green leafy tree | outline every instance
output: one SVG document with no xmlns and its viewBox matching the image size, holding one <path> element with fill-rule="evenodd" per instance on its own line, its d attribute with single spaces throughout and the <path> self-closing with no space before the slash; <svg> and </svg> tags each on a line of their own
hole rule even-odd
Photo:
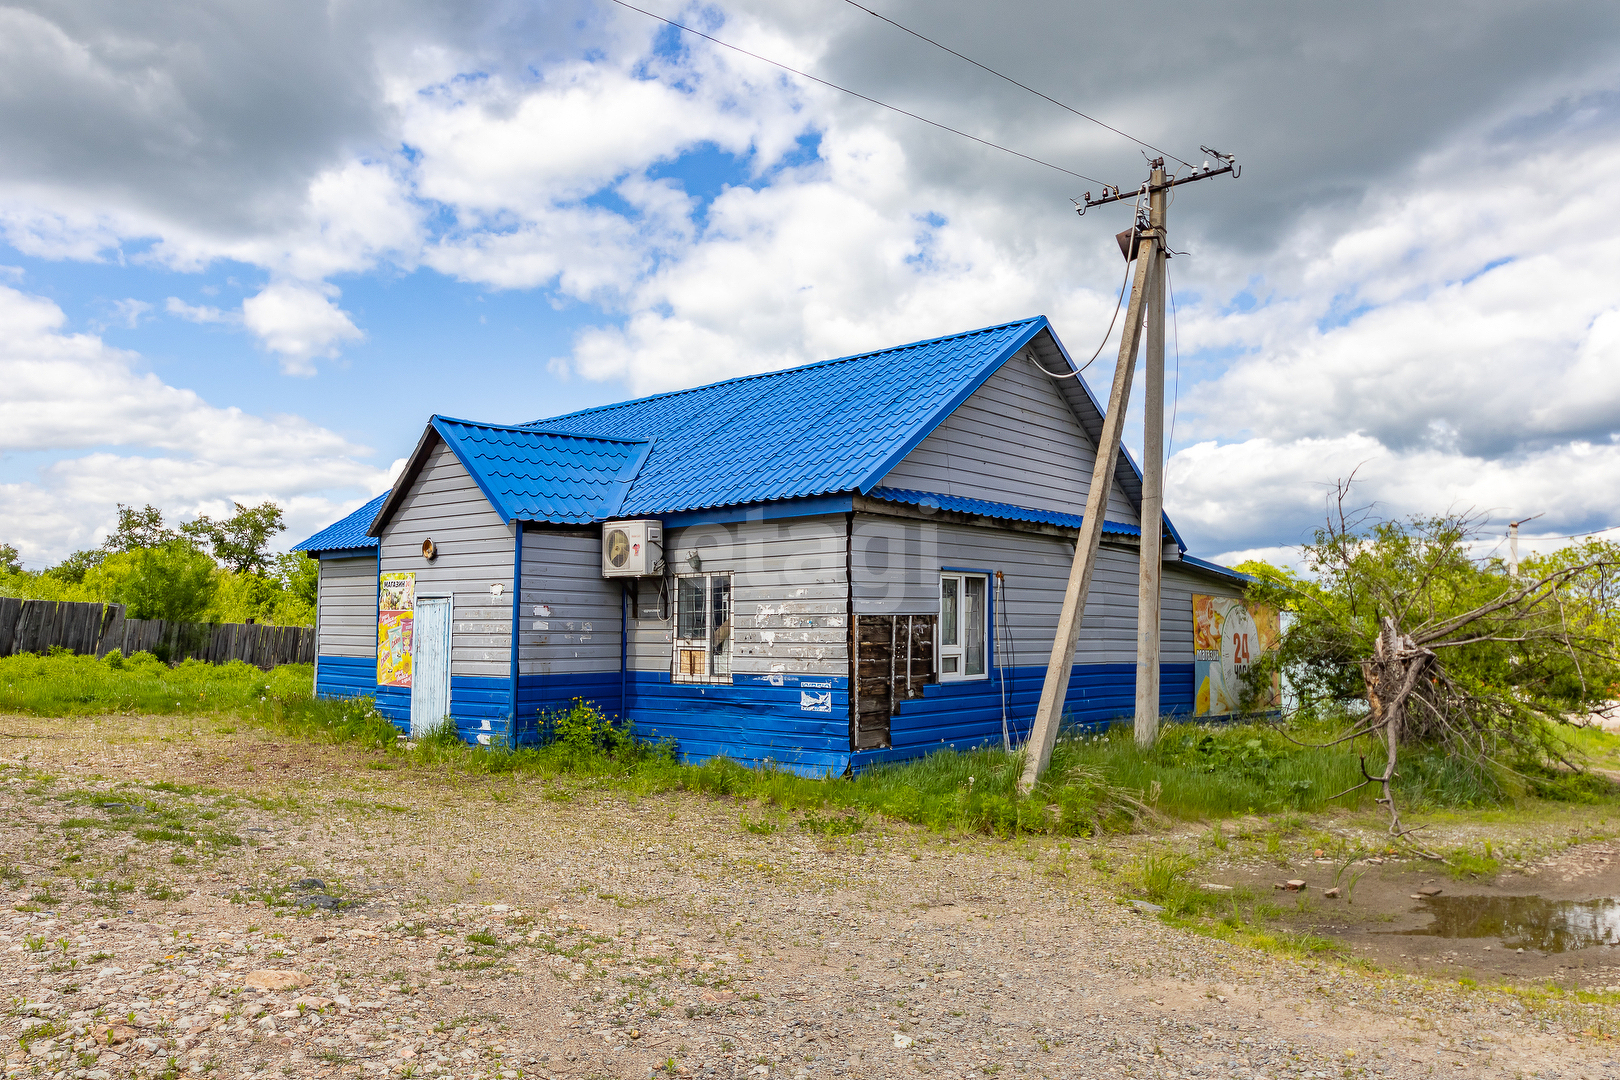
<svg viewBox="0 0 1620 1080">
<path fill-rule="evenodd" d="M 84 582 L 88 573 L 101 564 L 108 553 L 103 549 L 87 549 L 72 553 L 61 562 L 45 571 L 45 576 L 66 585 L 78 585 Z"/>
<path fill-rule="evenodd" d="M 110 553 L 128 552 L 141 549 L 161 547 L 176 539 L 177 533 L 165 525 L 161 510 L 149 504 L 139 509 L 120 503 L 117 504 L 118 522 L 114 530 L 103 543 L 103 550 Z"/>
<path fill-rule="evenodd" d="M 217 560 L 234 573 L 265 574 L 273 562 L 269 550 L 270 540 L 286 528 L 282 509 L 273 502 L 267 501 L 252 508 L 235 502 L 235 513 L 229 518 L 215 520 L 203 515 L 180 526 L 180 532 L 197 544 L 208 549 Z"/>
<path fill-rule="evenodd" d="M 109 556 L 163 545 L 177 538 L 177 534 L 165 525 L 161 510 L 149 504 L 139 508 L 120 503 L 117 507 L 118 523 L 99 548 L 76 551 L 45 573 L 64 584 L 77 585 L 85 583 L 88 576 Z"/>
<path fill-rule="evenodd" d="M 278 554 L 275 558 L 275 575 L 282 587 L 282 596 L 276 612 L 277 621 L 285 625 L 313 625 L 317 600 L 319 577 L 319 561 L 298 552 Z"/>
<path fill-rule="evenodd" d="M 193 622 L 200 621 L 210 605 L 218 588 L 218 567 L 208 555 L 186 540 L 172 540 L 160 546 L 140 549 L 112 557 L 118 559 L 119 579 L 112 587 L 112 600 L 126 604 L 128 615 L 133 618 Z"/>
<path fill-rule="evenodd" d="M 0 543 L 0 574 L 16 574 L 21 573 L 23 569 L 18 549 L 13 545 L 6 543 Z"/>
<path fill-rule="evenodd" d="M 1307 576 L 1257 563 L 1242 568 L 1257 578 L 1249 597 L 1290 612 L 1279 649 L 1263 662 L 1282 669 L 1305 714 L 1349 717 L 1335 743 L 1370 737 L 1383 743 L 1385 763 L 1378 775 L 1364 770 L 1365 784 L 1378 784 L 1396 836 L 1405 834 L 1392 798 L 1401 746 L 1439 746 L 1481 766 L 1517 770 L 1564 758 L 1561 743 L 1550 736 L 1555 725 L 1584 717 L 1615 695 L 1620 668 L 1613 631 L 1620 566 L 1612 551 L 1575 552 L 1537 564 L 1534 576 L 1510 577 L 1500 563 L 1473 559 L 1474 521 L 1458 516 L 1374 522 L 1343 510 L 1350 486 L 1340 484 L 1337 516 L 1304 547 Z"/>
</svg>

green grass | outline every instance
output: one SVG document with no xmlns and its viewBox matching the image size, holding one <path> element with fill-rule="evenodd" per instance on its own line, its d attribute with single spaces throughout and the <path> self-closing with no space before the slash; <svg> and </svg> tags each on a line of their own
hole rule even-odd
<svg viewBox="0 0 1620 1080">
<path fill-rule="evenodd" d="M 147 652 L 124 658 L 115 651 L 104 659 L 60 653 L 53 655 L 25 654 L 0 658 L 0 712 L 53 716 L 121 714 L 198 714 L 240 711 L 259 704 L 260 700 L 282 695 L 308 695 L 314 673 L 311 665 L 285 665 L 266 672 L 240 661 L 217 665 L 191 659 L 172 668 Z"/>
<path fill-rule="evenodd" d="M 1201 725 L 1178 723 L 1165 726 L 1156 745 L 1145 752 L 1136 746 L 1132 728 L 1121 724 L 1102 734 L 1074 737 L 1074 760 L 1137 796 L 1161 813 L 1190 820 L 1293 811 L 1372 808 L 1378 791 L 1371 785 L 1350 792 L 1362 779 L 1360 757 L 1365 754 L 1375 772 L 1383 750 L 1366 740 L 1323 749 L 1309 744 L 1331 741 L 1332 728 L 1290 730 L 1291 739 L 1270 724 Z M 1440 753 L 1404 750 L 1396 792 L 1401 806 L 1411 809 L 1487 806 L 1506 801 L 1514 788 Z"/>
<path fill-rule="evenodd" d="M 365 763 L 382 771 L 400 768 L 530 778 L 544 783 L 543 795 L 562 802 L 591 787 L 643 795 L 682 790 L 763 806 L 768 815 L 744 821 L 746 829 L 763 834 L 791 825 L 830 841 L 855 836 L 876 816 L 937 828 L 1009 836 L 1025 834 L 1088 835 L 1131 826 L 1149 815 L 1201 821 L 1239 815 L 1374 809 L 1374 787 L 1339 795 L 1361 780 L 1359 757 L 1382 761 L 1378 746 L 1348 744 L 1325 749 L 1303 744 L 1328 740 L 1331 730 L 1293 730 L 1291 739 L 1267 724 L 1166 724 L 1155 747 L 1138 750 L 1128 724 L 1097 734 L 1069 732 L 1057 741 L 1051 765 L 1034 792 L 1025 797 L 1016 791 L 1023 757 L 998 750 L 941 750 L 908 762 L 871 767 L 854 777 L 805 777 L 777 764 L 752 769 L 722 758 L 695 765 L 679 761 L 674 744 L 647 742 L 585 702 L 542 718 L 547 744 L 515 749 L 464 744 L 448 724 L 400 748 L 395 728 L 368 699 L 315 699 L 310 665 L 286 665 L 267 673 L 242 663 L 211 665 L 189 661 L 170 668 L 148 655 L 102 659 L 62 655 L 0 658 L 0 710 L 58 716 L 115 713 L 217 714 L 311 741 L 355 744 L 378 752 Z M 1482 772 L 1441 753 L 1403 751 L 1396 796 L 1404 810 L 1508 806 L 1521 797 L 1582 802 L 1613 798 L 1612 786 L 1602 777 L 1540 770 L 1498 775 Z M 1588 758 L 1620 757 L 1620 739 L 1594 729 L 1569 729 L 1567 741 Z M 140 827 L 162 831 L 172 823 L 147 820 Z"/>
</svg>

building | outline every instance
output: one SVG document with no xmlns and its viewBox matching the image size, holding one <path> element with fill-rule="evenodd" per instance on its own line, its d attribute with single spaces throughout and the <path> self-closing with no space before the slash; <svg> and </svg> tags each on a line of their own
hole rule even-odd
<svg viewBox="0 0 1620 1080">
<path fill-rule="evenodd" d="M 382 712 L 417 731 L 449 714 L 468 740 L 523 743 L 535 737 L 542 714 L 582 697 L 697 760 L 718 754 L 817 774 L 921 754 L 933 748 L 1019 741 L 1035 713 L 1102 425 L 1102 413 L 1044 316 L 511 426 L 433 417 L 392 490 L 298 547 L 321 559 L 317 688 L 321 694 L 373 693 Z M 1141 473 L 1121 454 L 1065 709 L 1075 721 L 1104 722 L 1133 713 Z M 1148 531 L 1164 551 L 1161 701 L 1166 714 L 1194 708 L 1193 596 L 1239 597 L 1242 575 L 1191 557 L 1167 517 Z M 662 540 L 657 574 L 605 577 L 604 533 L 616 532 L 614 558 L 642 558 L 641 542 Z"/>
</svg>

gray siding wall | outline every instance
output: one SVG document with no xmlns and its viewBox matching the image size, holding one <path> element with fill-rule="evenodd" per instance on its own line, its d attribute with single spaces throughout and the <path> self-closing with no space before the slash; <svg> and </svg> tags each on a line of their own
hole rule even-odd
<svg viewBox="0 0 1620 1080">
<path fill-rule="evenodd" d="M 325 558 L 320 560 L 317 608 L 317 655 L 352 657 L 375 656 L 377 649 L 376 613 L 377 561 L 373 555 L 352 558 Z"/>
<path fill-rule="evenodd" d="M 1094 448 L 1052 380 L 1021 353 L 1000 368 L 881 481 L 884 486 L 913 489 L 1078 514 L 1083 512 L 1095 458 Z M 1117 483 L 1112 481 L 1107 519 L 1128 524 L 1139 524 L 1139 516 Z"/>
<path fill-rule="evenodd" d="M 453 596 L 451 676 L 509 677 L 514 533 L 500 518 L 450 449 L 439 441 L 388 524 L 382 537 L 382 572 L 415 571 L 417 594 L 447 594 Z M 421 557 L 421 543 L 426 537 L 434 540 L 438 553 L 432 563 Z M 490 594 L 491 583 L 501 583 L 505 589 L 498 599 Z"/>
<path fill-rule="evenodd" d="M 995 598 L 998 663 L 1027 666 L 1047 663 L 1073 557 L 1073 543 L 1063 538 L 965 525 L 896 519 L 862 514 L 855 517 L 851 556 L 855 613 L 938 615 L 938 578 L 943 567 L 1003 573 Z M 1076 657 L 1076 663 L 1128 663 L 1136 660 L 1137 550 L 1103 544 L 1091 584 Z M 1239 595 L 1241 591 L 1166 563 L 1161 602 L 1161 655 L 1165 663 L 1193 662 L 1191 594 Z"/>
<path fill-rule="evenodd" d="M 665 558 L 676 573 L 687 570 L 687 552 L 697 549 L 705 572 L 732 571 L 734 675 L 782 673 L 848 677 L 846 546 L 845 518 L 838 515 L 779 522 L 749 522 L 665 530 Z M 635 671 L 669 671 L 671 666 L 671 626 L 668 620 L 638 620 L 632 624 L 631 665 Z M 642 591 L 649 594 L 658 586 L 653 579 L 643 579 Z"/>
<path fill-rule="evenodd" d="M 621 582 L 601 577 L 600 533 L 595 530 L 565 532 L 526 527 L 523 541 L 519 647 L 520 675 L 576 674 L 619 670 L 620 660 Z"/>
</svg>

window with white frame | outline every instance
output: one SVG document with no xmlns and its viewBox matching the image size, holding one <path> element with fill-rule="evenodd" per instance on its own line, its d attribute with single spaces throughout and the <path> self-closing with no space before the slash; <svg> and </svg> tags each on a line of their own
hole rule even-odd
<svg viewBox="0 0 1620 1080">
<path fill-rule="evenodd" d="M 983 678 L 988 676 L 988 575 L 946 572 L 940 575 L 940 620 L 938 638 L 938 678 L 943 681 Z"/>
<path fill-rule="evenodd" d="M 704 573 L 678 576 L 676 583 L 675 610 L 675 629 L 673 637 L 672 679 L 677 682 L 710 682 L 729 683 L 731 679 L 732 614 L 730 573 Z"/>
</svg>

